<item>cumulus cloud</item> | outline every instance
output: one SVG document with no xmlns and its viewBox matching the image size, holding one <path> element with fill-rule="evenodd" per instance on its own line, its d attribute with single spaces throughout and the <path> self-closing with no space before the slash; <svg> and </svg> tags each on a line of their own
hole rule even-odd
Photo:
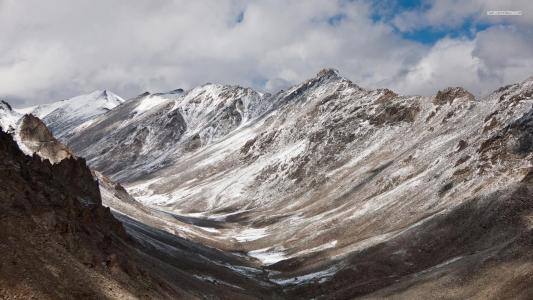
<svg viewBox="0 0 533 300">
<path fill-rule="evenodd" d="M 408 73 L 395 83 L 398 89 L 402 89 L 408 93 L 432 94 L 437 89 L 441 89 L 450 86 L 464 86 L 474 93 L 480 95 L 486 94 L 498 87 L 509 83 L 522 81 L 533 73 L 533 60 L 531 56 L 533 52 L 533 40 L 527 38 L 526 34 L 519 32 L 508 26 L 498 26 L 479 33 L 474 40 L 445 38 L 440 41 L 417 63 L 410 69 Z"/>
<path fill-rule="evenodd" d="M 392 24 L 401 31 L 415 31 L 421 28 L 430 28 L 434 30 L 451 30 L 467 26 L 473 27 L 477 24 L 484 24 L 485 29 L 475 33 L 472 39 L 446 36 L 435 44 L 417 63 L 413 65 L 407 74 L 395 83 L 400 87 L 404 86 L 404 92 L 430 94 L 436 89 L 452 86 L 462 85 L 478 95 L 483 95 L 498 87 L 509 83 L 521 81 L 533 73 L 533 41 L 531 37 L 533 33 L 533 2 L 526 0 L 507 1 L 489 0 L 458 1 L 454 0 L 426 1 L 423 7 L 405 11 L 399 14 L 392 20 Z M 489 16 L 486 12 L 491 11 L 520 11 L 522 16 Z"/>
<path fill-rule="evenodd" d="M 423 6 L 404 11 L 398 14 L 394 17 L 393 24 L 399 29 L 403 31 L 409 31 L 428 26 L 441 29 L 449 29 L 463 26 L 465 21 L 474 22 L 481 22 L 491 24 L 512 23 L 533 25 L 533 1 L 527 0 L 471 0 L 467 1 L 453 0 L 424 0 Z M 490 16 L 486 14 L 490 11 L 521 11 L 523 15 L 521 17 L 513 16 Z"/>
<path fill-rule="evenodd" d="M 358 84 L 369 87 L 392 87 L 401 92 L 429 94 L 445 84 L 461 84 L 477 91 L 483 91 L 497 84 L 526 77 L 531 65 L 531 46 L 523 28 L 529 28 L 527 23 L 499 28 L 490 28 L 480 33 L 472 40 L 446 38 L 432 46 L 405 39 L 398 32 L 397 25 L 372 19 L 374 4 L 369 1 L 324 0 L 292 1 L 200 0 L 196 1 L 146 0 L 125 1 L 15 0 L 0 0 L 0 97 L 16 100 L 15 105 L 20 106 L 53 101 L 98 89 L 107 88 L 125 97 L 133 96 L 144 91 L 160 91 L 191 87 L 208 82 L 238 84 L 272 92 L 308 78 L 324 67 L 333 67 Z M 413 12 L 426 22 L 437 22 L 438 17 L 423 17 L 432 10 Z M 514 57 L 499 60 L 496 48 Z M 498 45 L 497 39 L 505 39 L 509 46 Z M 511 44 L 520 45 L 515 50 Z"/>
</svg>

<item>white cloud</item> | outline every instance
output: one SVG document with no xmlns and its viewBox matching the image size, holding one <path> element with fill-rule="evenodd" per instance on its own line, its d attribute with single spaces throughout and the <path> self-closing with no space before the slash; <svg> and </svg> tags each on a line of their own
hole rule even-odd
<svg viewBox="0 0 533 300">
<path fill-rule="evenodd" d="M 496 60 L 494 52 L 487 50 L 496 33 L 488 30 L 472 41 L 448 39 L 430 47 L 402 39 L 389 24 L 373 21 L 369 18 L 371 6 L 367 1 L 331 1 L 327 0 L 291 1 L 199 0 L 195 1 L 147 0 L 124 1 L 54 0 L 49 1 L 31 0 L 0 0 L 0 97 L 13 97 L 21 100 L 18 105 L 51 101 L 98 89 L 108 88 L 127 98 L 146 90 L 155 91 L 171 90 L 179 87 L 188 88 L 207 82 L 237 84 L 275 91 L 310 77 L 323 67 L 333 67 L 358 84 L 370 87 L 392 87 L 401 92 L 432 93 L 443 84 L 457 83 L 478 90 L 496 87 L 495 83 L 529 76 L 527 69 L 514 65 L 519 61 L 530 67 L 529 44 L 523 41 L 524 33 L 518 32 L 505 42 L 523 44 L 514 54 L 509 47 L 501 50 L 518 56 L 520 60 Z M 458 67 L 474 77 L 454 75 Z M 444 60 L 456 60 L 456 63 L 444 63 Z M 513 30 L 503 27 L 503 32 Z"/>
<path fill-rule="evenodd" d="M 440 89 L 450 86 L 462 86 L 479 95 L 487 94 L 498 87 L 507 84 L 524 80 L 533 73 L 533 40 L 528 38 L 527 34 L 516 30 L 515 26 L 495 26 L 481 32 L 472 40 L 446 38 L 440 41 L 416 64 L 411 68 L 409 72 L 396 83 L 397 87 L 408 93 L 433 94 L 436 89 Z"/>
<path fill-rule="evenodd" d="M 461 27 L 468 18 L 472 22 L 482 22 L 491 24 L 510 23 L 524 24 L 533 25 L 533 1 L 527 0 L 471 0 L 467 1 L 455 0 L 426 0 L 423 8 L 416 8 L 402 12 L 394 18 L 393 23 L 397 28 L 403 31 L 411 31 L 421 27 L 429 26 L 439 29 L 445 29 Z M 522 16 L 488 16 L 487 11 L 522 11 Z"/>
<path fill-rule="evenodd" d="M 482 64 L 481 60 L 472 54 L 476 41 L 443 39 L 434 46 L 425 57 L 420 60 L 398 83 L 398 88 L 404 87 L 405 92 L 413 94 L 413 93 L 432 94 L 437 89 L 441 89 L 450 86 L 468 86 L 471 90 L 473 87 L 477 89 L 479 84 L 477 73 Z"/>
</svg>

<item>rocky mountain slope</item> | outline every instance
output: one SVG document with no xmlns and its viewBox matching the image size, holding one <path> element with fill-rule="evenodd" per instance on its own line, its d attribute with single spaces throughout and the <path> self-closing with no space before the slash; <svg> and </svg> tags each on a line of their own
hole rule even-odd
<svg viewBox="0 0 533 300">
<path fill-rule="evenodd" d="M 0 247 L 0 251 L 7 259 L 0 269 L 0 296 L 4 299 L 33 298 L 46 299 L 139 299 L 201 299 L 219 297 L 234 299 L 279 298 L 281 294 L 280 288 L 264 279 L 264 272 L 252 263 L 238 256 L 221 252 L 209 247 L 210 241 L 206 236 L 202 245 L 182 238 L 175 232 L 176 228 L 190 232 L 199 240 L 202 236 L 198 230 L 168 214 L 145 207 L 128 194 L 124 188 L 98 172 L 88 170 L 84 160 L 73 155 L 61 156 L 66 147 L 52 137 L 54 141 L 53 147 L 46 142 L 36 143 L 42 135 L 47 136 L 50 132 L 41 120 L 31 115 L 25 115 L 17 123 L 21 124 L 19 146 L 12 138 L 18 131 L 9 134 L 0 131 L 0 158 L 2 162 L 0 178 L 0 199 L 3 205 L 0 234 L 7 242 Z M 27 156 L 19 149 L 20 145 L 30 151 L 35 148 L 27 148 L 29 139 L 31 146 L 39 145 L 32 156 Z M 252 274 L 246 277 L 242 276 L 243 271 Z M 25 126 L 29 119 L 31 126 Z"/>
<path fill-rule="evenodd" d="M 503 87 L 480 99 L 459 87 L 444 90 L 431 97 L 401 96 L 387 89 L 369 90 L 356 85 L 333 70 L 323 70 L 314 77 L 285 91 L 269 96 L 239 87 L 208 84 L 188 91 L 142 95 L 96 117 L 62 140 L 76 153 L 86 157 L 89 164 L 105 176 L 120 182 L 133 198 L 126 201 L 109 200 L 110 206 L 123 207 L 121 219 L 135 236 L 142 222 L 197 245 L 207 245 L 219 251 L 217 255 L 207 255 L 206 266 L 226 261 L 226 268 L 238 264 L 239 276 L 260 282 L 281 297 L 294 299 L 303 298 L 345 299 L 357 297 L 444 298 L 531 298 L 533 205 L 531 173 L 532 166 L 533 79 Z M 198 276 L 204 283 L 217 286 L 212 280 L 225 280 L 210 269 L 210 275 Z M 254 271 L 242 272 L 244 266 Z M 127 216 L 135 216 L 136 224 Z"/>
<path fill-rule="evenodd" d="M 96 299 L 121 297 L 130 299 L 145 296 L 164 298 L 176 294 L 169 288 L 165 289 L 161 284 L 146 274 L 135 263 L 135 254 L 125 246 L 130 243 L 121 223 L 112 216 L 108 208 L 102 207 L 98 187 L 83 159 L 67 158 L 53 165 L 36 155 L 32 157 L 24 155 L 9 135 L 0 130 L 0 206 L 0 236 L 3 241 L 0 246 L 1 263 L 0 272 L 0 298 L 5 299 L 62 299 L 85 298 Z"/>
<path fill-rule="evenodd" d="M 131 179 L 148 174 L 174 161 L 181 153 L 193 151 L 232 131 L 245 122 L 255 117 L 265 108 L 260 94 L 250 89 L 212 84 L 208 84 L 184 93 L 180 91 L 158 94 L 144 94 L 94 119 L 91 124 L 81 129 L 65 140 L 74 151 L 89 160 L 92 166 L 115 179 Z"/>
</svg>

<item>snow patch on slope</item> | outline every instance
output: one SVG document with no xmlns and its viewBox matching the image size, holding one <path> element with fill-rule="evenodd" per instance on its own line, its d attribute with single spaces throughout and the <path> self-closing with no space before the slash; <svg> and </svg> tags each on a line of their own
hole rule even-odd
<svg viewBox="0 0 533 300">
<path fill-rule="evenodd" d="M 286 259 L 286 257 L 284 251 L 280 251 L 267 247 L 268 248 L 264 248 L 255 250 L 248 252 L 248 255 L 255 258 L 259 260 L 264 264 L 266 265 L 270 265 Z"/>
<path fill-rule="evenodd" d="M 124 102 L 124 99 L 113 93 L 105 90 L 97 90 L 91 93 L 48 104 L 41 105 L 33 107 L 33 111 L 29 108 L 20 110 L 30 112 L 42 119 L 58 109 L 62 109 L 64 112 L 69 114 L 69 118 L 80 117 L 89 117 L 101 113 L 106 110 L 110 110 Z"/>
<path fill-rule="evenodd" d="M 137 113 L 143 113 L 163 103 L 169 102 L 168 101 L 168 99 L 162 97 L 150 95 L 149 96 L 142 98 L 139 103 L 135 109 L 136 114 Z"/>
</svg>

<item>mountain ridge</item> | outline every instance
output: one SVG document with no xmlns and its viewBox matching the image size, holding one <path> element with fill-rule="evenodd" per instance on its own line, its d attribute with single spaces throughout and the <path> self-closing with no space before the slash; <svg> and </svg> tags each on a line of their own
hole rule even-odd
<svg viewBox="0 0 533 300">
<path fill-rule="evenodd" d="M 266 95 L 242 87 L 208 84 L 186 91 L 141 95 L 91 119 L 88 124 L 62 140 L 78 155 L 85 156 L 90 166 L 121 185 L 139 203 L 129 207 L 115 199 L 109 204 L 123 207 L 121 211 L 188 240 L 209 245 L 226 253 L 236 254 L 260 269 L 269 284 L 281 288 L 285 297 L 298 299 L 311 297 L 340 298 L 383 296 L 422 297 L 432 294 L 444 296 L 453 291 L 462 297 L 483 298 L 483 280 L 493 285 L 492 297 L 526 297 L 531 291 L 519 287 L 530 282 L 525 276 L 533 271 L 526 263 L 518 271 L 511 267 L 529 260 L 532 246 L 528 239 L 532 232 L 528 221 L 532 216 L 530 173 L 532 162 L 533 81 L 527 80 L 500 88 L 483 98 L 477 98 L 461 87 L 443 89 L 432 96 L 403 96 L 387 89 L 363 89 L 329 68 L 311 78 L 284 91 Z M 159 213 L 178 220 L 175 224 L 153 219 Z M 457 284 L 463 276 L 470 278 L 463 286 Z M 139 226 L 126 218 L 122 219 L 129 226 Z"/>
<path fill-rule="evenodd" d="M 110 91 L 104 90 L 97 90 L 87 94 L 81 95 L 68 99 L 50 103 L 17 110 L 20 113 L 28 114 L 30 113 L 45 121 L 50 129 L 58 139 L 68 135 L 79 126 L 96 116 L 117 106 L 126 101 Z"/>
</svg>

